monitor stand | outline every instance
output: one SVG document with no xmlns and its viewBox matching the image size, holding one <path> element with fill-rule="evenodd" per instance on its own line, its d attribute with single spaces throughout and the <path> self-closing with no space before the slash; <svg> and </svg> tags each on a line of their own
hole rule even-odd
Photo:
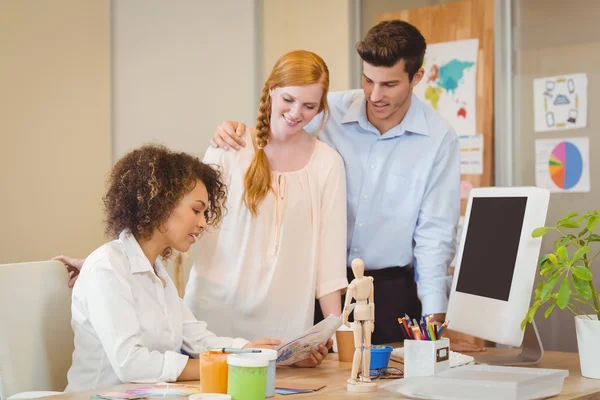
<svg viewBox="0 0 600 400">
<path fill-rule="evenodd" d="M 503 355 L 495 354 L 488 354 L 484 353 L 476 355 L 471 354 L 477 363 L 493 365 L 510 365 L 514 366 L 519 365 L 531 365 L 538 364 L 543 356 L 544 352 L 542 343 L 534 320 L 531 324 L 527 324 L 525 328 L 521 351 L 520 353 L 516 353 Z"/>
</svg>

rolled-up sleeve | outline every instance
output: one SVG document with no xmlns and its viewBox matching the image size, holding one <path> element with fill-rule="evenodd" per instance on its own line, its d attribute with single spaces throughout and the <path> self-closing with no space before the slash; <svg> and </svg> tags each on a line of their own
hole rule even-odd
<svg viewBox="0 0 600 400">
<path fill-rule="evenodd" d="M 346 180 L 343 162 L 339 155 L 335 153 L 333 164 L 326 179 L 321 201 L 320 218 L 317 253 L 316 257 L 317 267 L 316 298 L 320 298 L 335 291 L 346 288 L 348 284 L 346 273 L 346 231 L 347 223 Z"/>
<path fill-rule="evenodd" d="M 447 292 L 447 283 L 450 278 L 448 268 L 455 251 L 454 235 L 460 212 L 460 150 L 458 138 L 454 132 L 449 131 L 440 146 L 429 179 L 419 213 L 414 239 L 415 244 L 414 251 L 418 276 L 418 291 L 422 304 L 422 314 L 446 313 L 448 301 Z"/>
<path fill-rule="evenodd" d="M 89 320 L 103 347 L 110 363 L 117 377 L 124 383 L 129 382 L 147 383 L 176 381 L 181 374 L 187 363 L 189 357 L 173 351 L 167 351 L 163 353 L 149 349 L 143 345 L 141 338 L 141 331 L 134 305 L 135 301 L 131 288 L 124 279 L 114 272 L 108 265 L 108 261 L 104 260 L 98 262 L 92 267 L 88 265 L 90 277 L 89 282 L 94 282 L 87 287 L 87 304 Z"/>
</svg>

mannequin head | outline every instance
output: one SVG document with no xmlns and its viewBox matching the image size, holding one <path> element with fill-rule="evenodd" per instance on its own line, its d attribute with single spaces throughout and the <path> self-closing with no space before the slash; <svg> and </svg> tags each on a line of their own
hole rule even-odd
<svg viewBox="0 0 600 400">
<path fill-rule="evenodd" d="M 364 262 L 361 258 L 357 258 L 352 261 L 351 266 L 355 278 L 359 279 L 363 278 L 364 274 Z"/>
</svg>

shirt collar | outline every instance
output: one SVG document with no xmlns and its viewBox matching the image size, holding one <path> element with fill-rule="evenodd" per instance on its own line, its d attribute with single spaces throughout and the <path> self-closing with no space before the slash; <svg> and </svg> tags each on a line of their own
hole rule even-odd
<svg viewBox="0 0 600 400">
<path fill-rule="evenodd" d="M 131 274 L 153 271 L 153 267 L 141 248 L 137 240 L 129 229 L 125 229 L 119 234 L 119 239 L 123 244 L 126 255 L 130 261 Z"/>
<path fill-rule="evenodd" d="M 400 124 L 391 129 L 382 136 L 387 138 L 399 136 L 407 132 L 430 136 L 429 126 L 426 119 L 424 106 L 418 97 L 413 93 L 411 99 L 411 103 L 408 112 Z M 374 126 L 368 120 L 366 109 L 367 102 L 363 93 L 355 99 L 346 112 L 341 122 L 342 124 L 346 123 L 357 122 L 364 130 L 373 130 Z"/>
<path fill-rule="evenodd" d="M 368 121 L 366 113 L 366 100 L 363 92 L 360 96 L 358 96 L 350 106 L 343 117 L 341 122 L 344 123 L 355 122 Z"/>
</svg>

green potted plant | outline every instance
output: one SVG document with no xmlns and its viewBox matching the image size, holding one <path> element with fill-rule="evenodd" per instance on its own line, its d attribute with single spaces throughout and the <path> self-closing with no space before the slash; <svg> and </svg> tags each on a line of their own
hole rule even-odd
<svg viewBox="0 0 600 400">
<path fill-rule="evenodd" d="M 542 256 L 539 263 L 542 280 L 536 287 L 534 301 L 521 324 L 522 329 L 531 322 L 540 307 L 547 306 L 543 315 L 547 318 L 557 307 L 571 312 L 574 316 L 582 375 L 589 378 L 600 379 L 600 309 L 599 300 L 600 292 L 596 291 L 592 280 L 593 276 L 591 266 L 600 252 L 593 248 L 600 240 L 600 235 L 593 232 L 600 218 L 598 211 L 592 211 L 580 216 L 577 212 L 571 212 L 560 219 L 555 226 L 538 227 L 532 233 L 532 237 L 541 237 L 551 232 L 556 232 L 560 235 L 554 242 L 554 252 Z"/>
</svg>

